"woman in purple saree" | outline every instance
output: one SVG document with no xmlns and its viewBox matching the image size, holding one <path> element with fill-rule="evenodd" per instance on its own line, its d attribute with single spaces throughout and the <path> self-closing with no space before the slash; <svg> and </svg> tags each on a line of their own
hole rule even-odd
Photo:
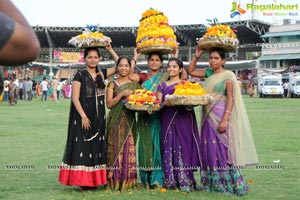
<svg viewBox="0 0 300 200">
<path fill-rule="evenodd" d="M 164 107 L 161 111 L 160 117 L 162 129 L 162 149 L 163 159 L 164 181 L 164 187 L 167 188 L 174 189 L 178 188 L 180 191 L 189 192 L 193 189 L 196 189 L 196 182 L 194 178 L 194 171 L 200 168 L 200 148 L 199 150 L 200 139 L 194 109 L 183 106 L 171 106 L 168 100 L 164 100 L 167 94 L 173 94 L 175 86 L 181 81 L 180 74 L 183 69 L 183 62 L 176 58 L 171 58 L 168 63 L 167 71 L 169 72 L 170 79 L 165 82 L 160 83 L 157 90 L 159 99 L 163 102 Z"/>
<path fill-rule="evenodd" d="M 197 48 L 195 56 L 190 63 L 188 69 L 188 73 L 195 77 L 206 77 L 205 88 L 206 92 L 213 97 L 212 103 L 202 107 L 201 150 L 201 181 L 203 190 L 214 192 L 218 192 L 226 194 L 234 194 L 239 196 L 243 195 L 248 191 L 248 187 L 242 176 L 241 169 L 245 166 L 258 163 L 255 145 L 253 141 L 251 129 L 248 117 L 243 100 L 238 82 L 235 74 L 228 70 L 224 69 L 225 57 L 225 50 L 218 48 L 211 49 L 209 53 L 209 59 L 210 69 L 203 69 L 195 70 L 197 61 L 203 53 L 202 49 Z"/>
</svg>

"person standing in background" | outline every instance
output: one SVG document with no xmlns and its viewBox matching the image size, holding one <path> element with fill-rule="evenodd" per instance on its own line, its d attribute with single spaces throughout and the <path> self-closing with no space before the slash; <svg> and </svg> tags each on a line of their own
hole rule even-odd
<svg viewBox="0 0 300 200">
<path fill-rule="evenodd" d="M 9 86 L 9 102 L 12 107 L 14 105 L 17 104 L 17 87 L 15 83 L 15 81 L 14 83 L 11 77 L 9 80 L 10 81 Z"/>
<path fill-rule="evenodd" d="M 40 81 L 36 81 L 36 95 L 37 97 L 41 96 L 41 88 Z"/>
<path fill-rule="evenodd" d="M 242 94 L 242 92 L 243 86 L 241 80 L 240 81 L 240 76 L 237 76 L 237 81 L 240 88 Z"/>
<path fill-rule="evenodd" d="M 24 100 L 26 100 L 31 101 L 32 99 L 32 82 L 30 78 L 28 77 L 26 82 L 24 84 L 24 90 L 25 88 L 24 94 L 26 94 L 26 97 L 25 95 L 23 96 L 27 98 L 24 98 Z"/>
<path fill-rule="evenodd" d="M 20 85 L 20 81 L 17 79 L 10 78 L 14 81 L 13 82 L 16 86 L 16 97 L 15 95 L 16 102 L 17 104 L 17 99 L 19 99 Z"/>
<path fill-rule="evenodd" d="M 9 83 L 10 83 L 8 79 L 6 78 L 4 78 L 4 102 L 7 103 L 9 102 Z"/>
<path fill-rule="evenodd" d="M 254 93 L 254 84 L 252 80 L 250 80 L 248 86 L 248 92 L 250 97 L 253 97 Z"/>
<path fill-rule="evenodd" d="M 51 82 L 52 90 L 53 98 L 54 102 L 58 103 L 58 96 L 57 96 L 59 81 L 55 78 L 57 77 L 53 76 L 52 83 Z"/>
<path fill-rule="evenodd" d="M 288 94 L 289 82 L 286 80 L 283 85 L 284 93 L 284 97 L 288 97 Z"/>
<path fill-rule="evenodd" d="M 17 87 L 19 98 L 21 100 L 25 99 L 23 98 L 24 96 L 24 83 L 23 79 L 20 79 L 19 83 L 17 80 L 19 79 L 16 79 L 16 81 L 14 81 Z M 19 84 L 16 83 L 17 81 L 18 83 Z"/>
<path fill-rule="evenodd" d="M 36 88 L 37 84 L 35 80 L 32 80 L 32 97 L 34 97 L 35 99 L 36 95 Z"/>
<path fill-rule="evenodd" d="M 71 90 L 72 88 L 69 80 L 66 80 L 65 83 L 64 91 L 65 95 L 65 98 L 71 98 Z"/>
<path fill-rule="evenodd" d="M 42 100 L 46 101 L 47 99 L 48 94 L 49 84 L 46 77 L 44 77 L 42 83 L 41 81 L 40 85 L 42 92 L 41 101 L 44 101 Z"/>
<path fill-rule="evenodd" d="M 58 85 L 57 96 L 57 100 L 59 100 L 61 96 L 61 94 L 62 82 L 58 81 Z"/>
</svg>

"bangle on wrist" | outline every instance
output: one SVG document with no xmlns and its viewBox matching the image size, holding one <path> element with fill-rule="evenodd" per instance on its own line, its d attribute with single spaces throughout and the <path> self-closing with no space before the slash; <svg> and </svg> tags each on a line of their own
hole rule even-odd
<svg viewBox="0 0 300 200">
<path fill-rule="evenodd" d="M 231 114 L 231 111 L 230 111 L 226 109 L 225 112 L 226 113 Z"/>
<path fill-rule="evenodd" d="M 198 58 L 195 54 L 194 56 L 197 60 L 201 57 L 199 56 Z"/>
</svg>

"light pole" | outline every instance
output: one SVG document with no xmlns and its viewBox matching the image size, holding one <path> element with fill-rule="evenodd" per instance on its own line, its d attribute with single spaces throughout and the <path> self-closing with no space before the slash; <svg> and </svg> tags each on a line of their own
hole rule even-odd
<svg viewBox="0 0 300 200">
<path fill-rule="evenodd" d="M 52 57 L 52 48 L 49 48 L 49 62 L 50 72 L 49 73 L 50 79 L 51 81 L 54 74 L 53 71 L 52 62 L 53 58 Z"/>
</svg>

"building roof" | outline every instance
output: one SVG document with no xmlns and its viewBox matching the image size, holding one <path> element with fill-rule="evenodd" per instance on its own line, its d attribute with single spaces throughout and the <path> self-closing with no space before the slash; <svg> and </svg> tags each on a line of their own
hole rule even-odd
<svg viewBox="0 0 300 200">
<path fill-rule="evenodd" d="M 259 58 L 257 59 L 261 61 L 268 60 L 280 60 L 295 59 L 300 59 L 300 53 L 296 53 L 294 54 L 284 54 L 268 55 L 264 55 Z"/>
<path fill-rule="evenodd" d="M 261 38 L 272 37 L 287 36 L 294 36 L 299 35 L 300 37 L 300 32 L 299 30 L 297 31 L 292 31 L 276 32 L 269 32 L 261 36 Z"/>
<path fill-rule="evenodd" d="M 40 42 L 42 48 L 63 48 L 76 50 L 73 46 L 69 45 L 68 42 L 71 38 L 82 33 L 85 27 L 48 27 L 34 26 L 33 28 Z M 237 30 L 237 37 L 239 40 L 241 45 L 245 44 L 249 44 L 264 43 L 260 36 L 268 32 L 270 25 L 266 23 L 255 20 L 246 20 L 244 21 L 235 21 L 231 22 L 221 23 L 219 24 L 225 24 Z M 135 41 L 138 27 L 99 27 L 99 31 L 105 35 L 111 37 L 112 41 L 112 47 L 117 48 L 135 47 L 136 43 Z M 192 25 L 176 25 L 172 26 L 174 29 L 177 39 L 181 46 L 196 46 L 197 40 L 203 36 L 207 27 L 203 24 L 194 24 Z"/>
</svg>

